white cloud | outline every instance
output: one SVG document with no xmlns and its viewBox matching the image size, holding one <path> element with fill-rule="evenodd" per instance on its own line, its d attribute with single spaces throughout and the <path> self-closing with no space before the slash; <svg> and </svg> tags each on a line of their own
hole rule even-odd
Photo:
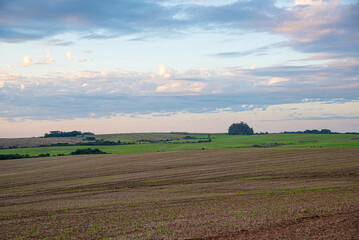
<svg viewBox="0 0 359 240">
<path fill-rule="evenodd" d="M 168 83 L 157 87 L 156 90 L 156 92 L 181 92 L 182 90 L 179 83 L 177 82 L 171 82 L 173 83 Z"/>
<path fill-rule="evenodd" d="M 78 61 L 81 63 L 86 62 L 87 61 L 87 57 L 85 55 L 83 58 Z"/>
<path fill-rule="evenodd" d="M 217 90 L 213 90 L 212 93 L 213 94 L 218 94 L 222 93 L 222 90 L 216 89 Z"/>
<path fill-rule="evenodd" d="M 170 69 L 166 69 L 164 65 L 163 64 L 159 64 L 158 67 L 158 75 L 163 76 L 164 78 L 168 78 L 172 76 L 171 75 L 170 73 L 173 71 Z"/>
<path fill-rule="evenodd" d="M 30 56 L 27 55 L 23 57 L 23 62 L 22 66 L 28 66 L 32 65 Z"/>
<path fill-rule="evenodd" d="M 295 3 L 295 5 L 318 5 L 322 4 L 323 1 L 321 0 L 296 0 Z"/>
<path fill-rule="evenodd" d="M 199 93 L 203 91 L 203 90 L 207 85 L 207 83 L 201 82 L 180 81 L 179 81 L 171 81 L 171 82 L 161 85 L 156 88 L 156 92 L 160 92 L 165 93 L 165 92 L 170 93 L 191 93 L 189 92 L 195 93 Z"/>
<path fill-rule="evenodd" d="M 198 93 L 202 92 L 202 91 L 207 85 L 206 83 L 200 82 L 197 82 L 190 84 L 190 87 L 185 89 L 192 92 L 196 92 Z"/>
<path fill-rule="evenodd" d="M 25 85 L 21 83 L 20 84 L 20 89 L 23 90 L 25 89 Z"/>
<path fill-rule="evenodd" d="M 254 65 L 251 65 L 250 69 L 254 70 L 255 68 L 256 70 L 256 64 L 252 64 Z"/>
<path fill-rule="evenodd" d="M 5 65 L 11 70 L 13 69 L 12 65 L 8 64 Z"/>
<path fill-rule="evenodd" d="M 70 60 L 74 59 L 74 57 L 71 51 L 69 51 L 66 53 L 66 57 L 69 61 Z"/>
<path fill-rule="evenodd" d="M 0 81 L 0 88 L 3 88 L 4 86 L 5 81 Z"/>
<path fill-rule="evenodd" d="M 86 83 L 82 84 L 82 86 L 83 88 L 89 86 L 87 85 L 89 84 Z"/>
<path fill-rule="evenodd" d="M 54 62 L 53 57 L 52 59 L 48 50 L 46 50 L 46 56 L 45 61 L 46 63 L 50 63 Z"/>
<path fill-rule="evenodd" d="M 295 0 L 295 5 L 313 5 L 311 6 L 326 4 L 341 4 L 341 0 Z"/>
<path fill-rule="evenodd" d="M 158 67 L 158 75 L 161 75 L 162 76 L 166 74 L 166 70 L 163 64 L 159 64 Z"/>
</svg>

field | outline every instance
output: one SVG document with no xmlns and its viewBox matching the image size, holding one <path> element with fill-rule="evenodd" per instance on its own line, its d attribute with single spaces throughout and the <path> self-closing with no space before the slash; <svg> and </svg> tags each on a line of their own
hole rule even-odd
<svg viewBox="0 0 359 240">
<path fill-rule="evenodd" d="M 224 149 L 143 153 L 53 157 L 9 160 L 0 161 L 0 239 L 265 239 L 358 239 L 359 233 L 359 148 L 324 148 L 325 144 L 330 145 L 330 140 L 324 141 L 324 136 L 316 136 L 318 142 L 302 142 L 303 146 L 322 144 L 322 148 L 281 148 L 264 148 Z M 232 140 L 213 135 L 215 143 L 232 146 Z M 355 137 L 341 136 L 343 143 L 357 144 Z M 272 135 L 263 136 L 262 143 L 273 143 Z M 259 143 L 254 137 L 243 140 L 249 145 Z M 167 144 L 171 146 L 191 146 L 202 147 L 198 144 Z M 290 136 L 283 135 L 282 141 L 291 142 Z M 238 141 L 235 145 L 240 147 L 243 142 Z M 152 144 L 141 144 L 135 147 L 150 145 Z M 206 143 L 207 148 L 213 143 Z"/>
<path fill-rule="evenodd" d="M 136 144 L 127 145 L 99 146 L 90 146 L 93 148 L 98 148 L 104 152 L 116 154 L 152 152 L 211 149 L 226 149 L 249 148 L 346 148 L 359 147 L 359 134 L 332 134 L 328 135 L 324 134 L 273 134 L 263 135 L 241 136 L 236 136 L 224 134 L 210 134 L 212 141 L 199 143 L 197 142 L 207 140 L 209 134 L 195 134 L 151 133 L 135 133 L 133 134 L 124 134 L 96 135 L 96 139 L 102 139 L 109 141 L 135 142 Z M 73 151 L 80 148 L 88 148 L 88 146 L 52 146 L 50 147 L 38 147 L 10 149 L 0 149 L 0 154 L 28 154 L 32 156 L 36 156 L 40 154 L 48 153 L 54 156 L 58 154 L 68 154 Z M 198 139 L 183 139 L 187 136 L 194 137 Z M 161 141 L 163 142 L 152 143 L 149 141 Z M 28 140 L 29 144 L 33 139 L 29 138 Z M 137 142 L 140 140 L 148 140 L 141 142 Z M 167 139 L 171 141 L 163 141 Z"/>
<path fill-rule="evenodd" d="M 19 147 L 34 147 L 42 145 L 49 145 L 59 143 L 67 143 L 71 144 L 80 143 L 86 143 L 86 137 L 80 136 L 78 137 L 58 137 L 38 138 L 32 137 L 34 138 L 0 138 L 0 148 Z M 119 140 L 125 142 L 132 142 L 143 139 L 150 140 L 161 140 L 182 138 L 187 135 L 182 134 L 170 133 L 128 133 L 124 134 L 110 134 L 96 135 L 94 136 L 90 135 L 86 135 L 98 139 L 102 139 L 106 141 L 113 141 L 117 142 Z"/>
<path fill-rule="evenodd" d="M 42 145 L 49 145 L 57 143 L 66 143 L 73 144 L 81 142 L 86 142 L 81 139 L 83 138 L 75 137 L 69 137 L 65 138 L 55 137 L 53 138 L 0 138 L 0 148 L 19 147 L 34 147 Z"/>
</svg>

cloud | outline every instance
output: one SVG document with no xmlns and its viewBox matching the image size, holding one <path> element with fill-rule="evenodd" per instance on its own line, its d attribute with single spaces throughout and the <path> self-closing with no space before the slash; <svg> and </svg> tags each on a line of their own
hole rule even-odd
<svg viewBox="0 0 359 240">
<path fill-rule="evenodd" d="M 180 84 L 177 82 L 172 82 L 174 83 L 169 83 L 159 86 L 156 88 L 156 92 L 180 92 L 183 90 L 180 88 Z"/>
<path fill-rule="evenodd" d="M 11 71 L 13 69 L 12 65 L 6 64 L 7 68 L 9 68 Z"/>
<path fill-rule="evenodd" d="M 289 79 L 277 77 L 272 77 L 268 82 L 267 84 L 269 85 L 273 85 L 278 83 L 283 82 L 289 81 Z"/>
<path fill-rule="evenodd" d="M 253 70 L 256 69 L 256 64 L 252 64 L 250 68 L 251 69 Z"/>
<path fill-rule="evenodd" d="M 69 61 L 70 60 L 74 59 L 74 57 L 71 51 L 69 51 L 66 53 L 66 57 Z"/>
<path fill-rule="evenodd" d="M 295 0 L 295 5 L 321 5 L 323 2 L 323 0 Z M 340 3 L 340 1 L 334 0 L 335 1 L 336 1 Z"/>
<path fill-rule="evenodd" d="M 188 16 L 196 26 L 213 31 L 229 31 L 233 33 L 244 31 L 264 32 L 282 35 L 289 41 L 280 43 L 275 46 L 271 46 L 267 49 L 261 49 L 262 53 L 274 47 L 289 47 L 297 51 L 308 53 L 342 53 L 343 57 L 352 56 L 358 57 L 358 50 L 359 28 L 353 23 L 359 21 L 359 3 L 348 5 L 341 4 L 339 0 L 317 1 L 309 1 L 307 0 L 297 1 L 295 5 L 283 8 L 275 6 L 275 1 L 265 1 L 252 0 L 248 1 L 238 1 L 231 4 L 220 6 L 196 6 L 188 9 Z M 223 58 L 240 57 L 258 52 L 260 49 L 250 51 L 238 51 L 224 52 L 211 55 Z"/>
<path fill-rule="evenodd" d="M 120 36 L 128 36 L 132 38 L 154 37 L 158 38 L 171 36 L 177 36 L 183 32 L 191 33 L 194 29 L 204 31 L 237 34 L 243 34 L 243 32 L 263 32 L 284 36 L 288 41 L 280 44 L 275 47 L 289 47 L 297 51 L 309 53 L 340 53 L 344 56 L 358 57 L 358 49 L 359 29 L 356 23 L 359 19 L 359 3 L 347 4 L 341 4 L 339 0 L 297 0 L 284 7 L 278 7 L 275 0 L 217 1 L 210 4 L 199 4 L 193 1 L 153 1 L 141 0 L 137 1 L 127 0 L 121 1 L 111 0 L 105 1 L 85 0 L 63 1 L 51 1 L 51 4 L 40 0 L 29 1 L 25 0 L 14 0 L 5 2 L 2 6 L 0 28 L 0 40 L 7 42 L 18 42 L 52 37 L 46 44 L 67 46 L 73 42 L 65 41 L 55 36 L 65 33 L 75 33 L 78 38 L 99 39 L 116 38 Z M 224 58 L 239 57 L 255 53 L 264 54 L 274 46 L 269 46 L 268 49 L 258 49 L 246 51 L 231 51 L 212 54 L 212 56 Z"/>
<path fill-rule="evenodd" d="M 69 119 L 87 117 L 89 113 L 95 113 L 97 117 L 111 116 L 115 113 L 126 113 L 130 114 L 139 113 L 188 111 L 189 113 L 208 112 L 218 109 L 230 108 L 234 111 L 243 111 L 245 105 L 255 108 L 265 108 L 272 105 L 298 103 L 305 99 L 319 98 L 311 101 L 327 101 L 332 100 L 336 102 L 358 100 L 358 90 L 359 60 L 355 58 L 336 58 L 333 54 L 333 60 L 324 65 L 320 64 L 292 65 L 264 67 L 256 66 L 255 70 L 245 67 L 202 67 L 178 71 L 162 64 L 157 65 L 159 71 L 128 71 L 109 68 L 97 71 L 83 69 L 67 72 L 49 72 L 34 76 L 22 76 L 9 69 L 0 71 L 0 81 L 4 82 L 0 98 L 2 103 L 0 107 L 0 115 L 10 119 L 20 118 L 43 119 L 55 119 L 60 118 Z M 24 84 L 24 92 L 19 89 L 19 85 Z M 96 109 L 92 106 L 102 106 Z M 168 78 L 163 76 L 170 74 Z"/>
<path fill-rule="evenodd" d="M 58 1 L 52 1 L 48 3 L 41 0 L 34 0 L 30 2 L 26 0 L 13 0 L 4 2 L 1 7 L 0 40 L 8 42 L 17 42 L 44 38 L 53 36 L 67 32 L 77 32 L 85 38 L 108 38 L 145 32 L 159 33 L 166 29 L 170 31 L 174 27 L 179 24 L 179 20 L 173 19 L 173 16 L 179 11 L 173 7 L 161 5 L 162 1 L 154 1 L 140 0 L 136 1 L 128 0 L 119 1 L 115 0 L 102 1 L 90 0 Z M 72 42 L 65 42 L 55 39 L 47 43 L 49 44 L 66 46 Z M 157 26 L 165 26 L 160 28 Z"/>
<path fill-rule="evenodd" d="M 158 74 L 161 75 L 161 76 L 166 74 L 166 70 L 163 64 L 159 64 L 158 67 Z"/>
<path fill-rule="evenodd" d="M 337 0 L 329 1 L 299 1 L 296 6 L 286 11 L 282 22 L 273 27 L 274 31 L 290 39 L 285 45 L 302 52 L 315 53 L 338 53 L 345 54 L 346 57 L 351 56 L 358 56 L 358 51 L 352 49 L 358 49 L 359 28 L 353 22 L 359 21 L 359 3 L 351 5 L 343 5 Z"/>
<path fill-rule="evenodd" d="M 22 66 L 31 66 L 32 64 L 30 56 L 27 55 L 23 57 L 23 62 Z"/>
<path fill-rule="evenodd" d="M 25 89 L 25 85 L 22 83 L 20 83 L 20 90 L 24 90 Z"/>
<path fill-rule="evenodd" d="M 221 58 L 230 58 L 243 57 L 245 56 L 254 54 L 259 55 L 266 55 L 266 52 L 276 47 L 282 46 L 280 45 L 283 43 L 276 43 L 268 45 L 265 46 L 250 50 L 246 51 L 230 52 L 222 52 L 215 54 L 211 54 L 210 56 Z"/>
<path fill-rule="evenodd" d="M 212 94 L 218 94 L 222 93 L 222 90 L 218 89 L 214 89 L 216 90 L 212 90 Z"/>
<path fill-rule="evenodd" d="M 175 81 L 171 80 L 170 82 L 163 85 L 158 86 L 155 91 L 155 92 L 164 93 L 201 93 L 203 89 L 207 86 L 207 84 L 203 82 L 199 82 L 181 81 Z"/>
<path fill-rule="evenodd" d="M 81 59 L 79 59 L 79 62 L 82 63 L 87 61 L 87 57 L 85 56 Z"/>
<path fill-rule="evenodd" d="M 53 57 L 52 59 L 48 50 L 46 50 L 46 56 L 45 61 L 46 63 L 50 63 L 54 62 Z"/>
<path fill-rule="evenodd" d="M 67 41 L 59 38 L 59 37 L 56 36 L 46 41 L 45 42 L 44 44 L 46 45 L 61 46 L 67 46 L 72 45 L 75 43 L 72 41 Z"/>
<path fill-rule="evenodd" d="M 5 81 L 0 81 L 0 88 L 3 88 L 4 86 Z"/>
</svg>

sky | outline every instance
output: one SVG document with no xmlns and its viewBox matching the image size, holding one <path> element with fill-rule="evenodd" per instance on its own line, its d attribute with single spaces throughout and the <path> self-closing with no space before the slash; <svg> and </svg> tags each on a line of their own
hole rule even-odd
<svg viewBox="0 0 359 240">
<path fill-rule="evenodd" d="M 0 138 L 41 136 L 52 130 L 69 131 L 73 130 L 90 131 L 98 134 L 134 132 L 167 132 L 176 131 L 199 132 L 226 132 L 230 124 L 243 121 L 253 127 L 255 132 L 276 132 L 326 128 L 340 132 L 359 132 L 359 4 L 357 0 L 150 0 L 0 0 Z"/>
</svg>

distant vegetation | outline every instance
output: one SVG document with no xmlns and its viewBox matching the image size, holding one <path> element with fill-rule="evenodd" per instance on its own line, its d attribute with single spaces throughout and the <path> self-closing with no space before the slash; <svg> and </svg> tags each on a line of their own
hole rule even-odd
<svg viewBox="0 0 359 240">
<path fill-rule="evenodd" d="M 0 154 L 0 160 L 17 159 L 28 158 L 45 157 L 50 157 L 50 154 L 48 153 L 44 153 L 46 154 L 41 154 L 37 156 L 31 156 L 28 154 Z"/>
<path fill-rule="evenodd" d="M 247 123 L 246 123 L 242 121 L 239 123 L 234 123 L 229 127 L 228 132 L 229 135 L 253 135 L 254 133 L 253 128 L 250 128 Z"/>
<path fill-rule="evenodd" d="M 314 129 L 312 130 L 299 131 L 293 132 L 283 132 L 286 133 L 303 134 L 339 134 L 331 131 L 332 130 L 327 129 L 323 129 L 319 131 L 320 130 Z"/>
<path fill-rule="evenodd" d="M 0 160 L 18 159 L 27 158 L 49 157 L 52 156 L 48 153 L 42 153 L 38 155 L 32 155 L 32 156 L 28 154 L 21 154 L 15 153 L 17 154 L 0 154 Z M 97 148 L 95 149 L 88 148 L 86 149 L 78 149 L 73 152 L 70 153 L 70 155 L 75 155 L 94 154 L 107 154 L 107 153 L 102 151 Z M 65 154 L 57 154 L 57 156 L 65 156 Z"/>
<path fill-rule="evenodd" d="M 88 148 L 86 149 L 78 149 L 75 151 L 70 153 L 70 155 L 77 155 L 92 154 L 107 154 L 107 153 L 102 151 L 97 148 L 95 149 Z"/>
<path fill-rule="evenodd" d="M 63 131 L 50 131 L 50 133 L 45 133 L 44 136 L 45 138 L 54 137 L 73 137 L 87 135 L 93 135 L 95 134 L 90 132 L 86 132 L 82 133 L 81 131 L 62 132 Z"/>
</svg>

